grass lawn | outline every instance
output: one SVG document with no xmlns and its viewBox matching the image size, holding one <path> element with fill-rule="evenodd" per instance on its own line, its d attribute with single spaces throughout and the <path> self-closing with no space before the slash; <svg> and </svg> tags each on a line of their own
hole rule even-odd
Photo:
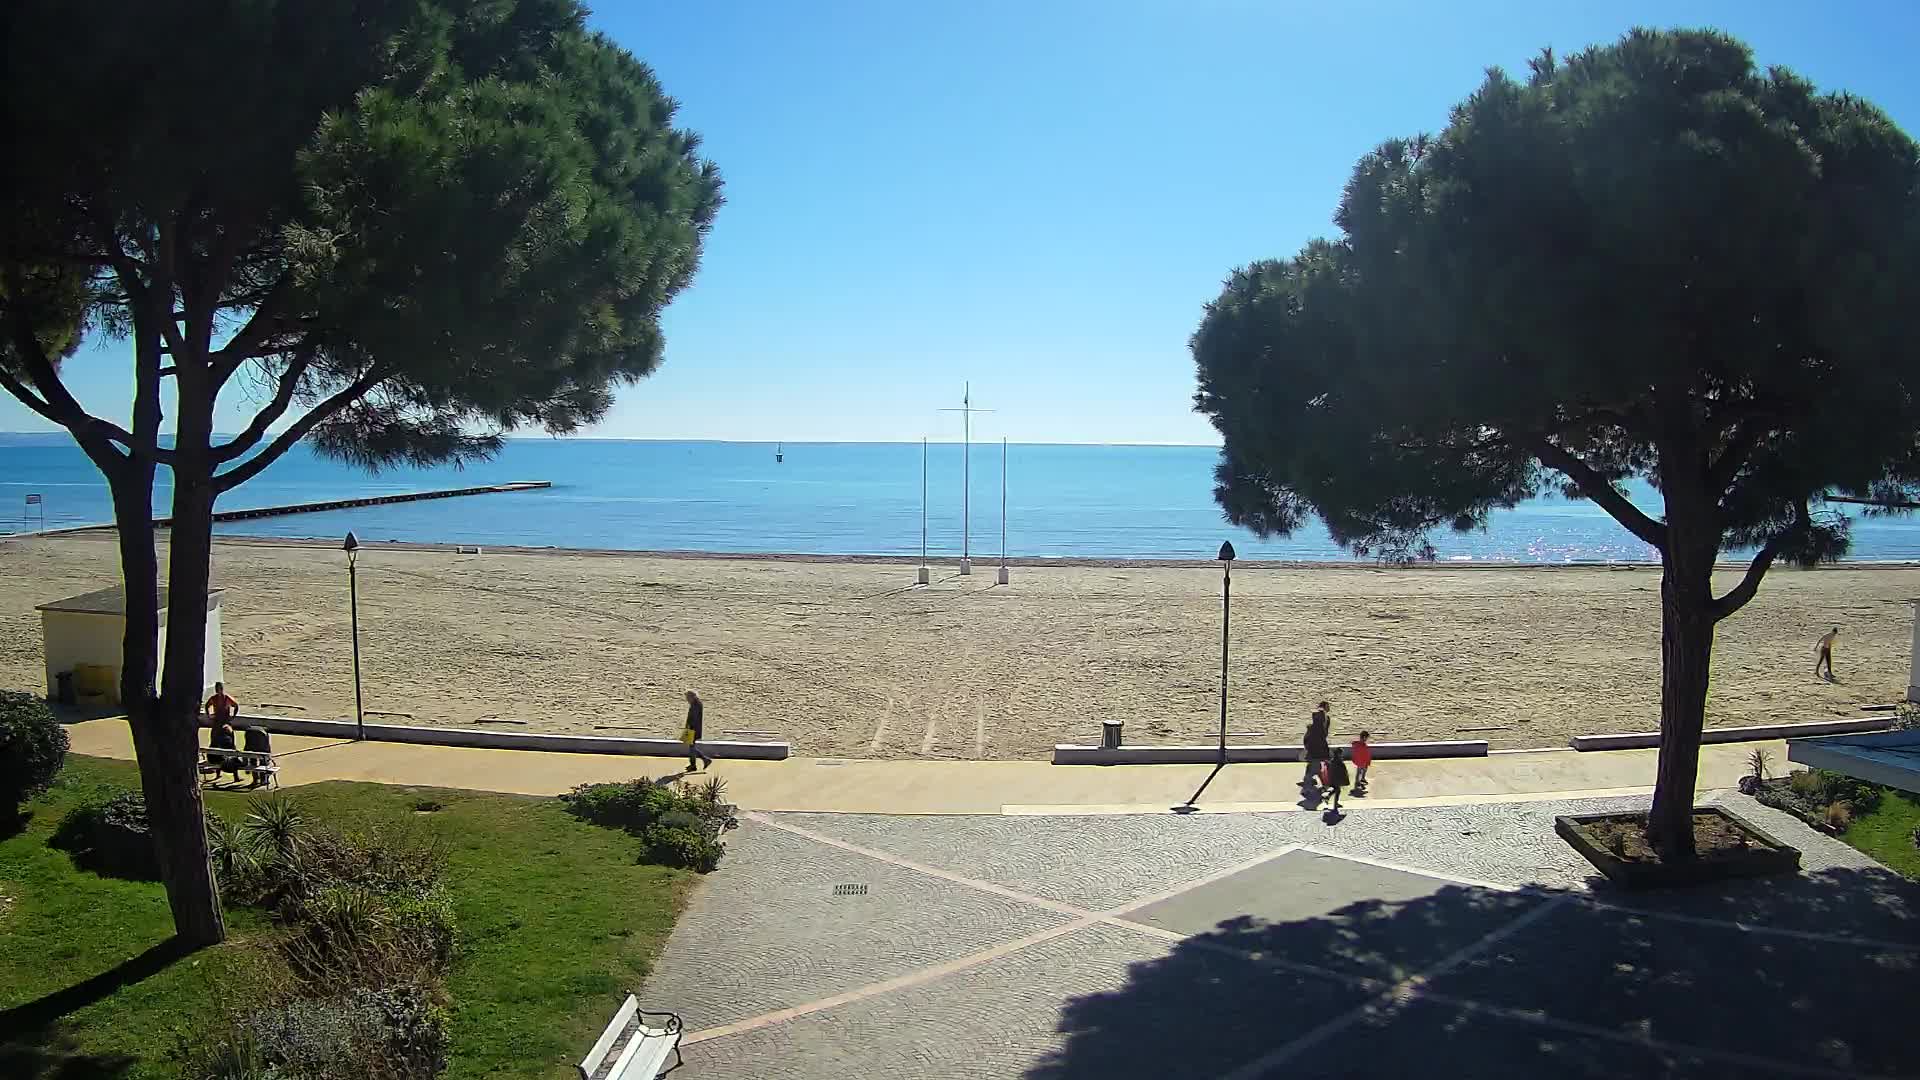
<svg viewBox="0 0 1920 1080">
<path fill-rule="evenodd" d="M 1874 813 L 1855 817 L 1841 839 L 1890 868 L 1911 879 L 1920 880 L 1920 848 L 1914 844 L 1914 830 L 1920 827 L 1920 798 L 1897 790 L 1887 789 Z"/>
<path fill-rule="evenodd" d="M 450 1077 L 567 1077 L 628 989 L 637 988 L 674 922 L 693 873 L 637 864 L 633 838 L 567 817 L 556 800 L 463 791 L 331 782 L 295 788 L 291 794 L 313 818 L 333 825 L 423 831 L 445 845 L 463 949 L 448 982 L 452 1000 Z M 72 756 L 54 789 L 32 805 L 26 828 L 0 842 L 0 1078 L 171 1077 L 179 1071 L 170 1054 L 200 1016 L 213 1015 L 223 987 L 238 985 L 273 925 L 258 912 L 229 910 L 229 943 L 182 958 L 168 947 L 172 922 L 159 884 L 116 880 L 80 870 L 45 842 L 62 815 L 100 785 L 138 786 L 133 764 Z M 233 821 L 244 817 L 250 794 L 209 792 L 209 808 Z"/>
</svg>

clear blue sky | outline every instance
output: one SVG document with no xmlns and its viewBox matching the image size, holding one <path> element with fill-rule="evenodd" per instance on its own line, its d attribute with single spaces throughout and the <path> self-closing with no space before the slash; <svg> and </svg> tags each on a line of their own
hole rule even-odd
<svg viewBox="0 0 1920 1080">
<path fill-rule="evenodd" d="M 1298 3 L 1291 0 L 985 0 L 966 4 L 603 2 L 593 22 L 652 65 L 727 178 L 727 194 L 696 281 L 667 314 L 668 360 L 655 377 L 626 391 L 596 434 L 615 437 L 898 441 L 956 436 L 960 381 L 971 378 L 976 403 L 1000 410 L 978 422 L 976 436 L 1030 441 L 1209 443 L 1214 433 L 1188 406 L 1194 383 L 1185 341 L 1227 272 L 1252 259 L 1284 255 L 1331 229 L 1329 216 L 1354 160 L 1385 138 L 1435 130 L 1490 65 L 1517 70 L 1543 45 L 1568 53 L 1637 25 L 1721 27 L 1826 88 L 1852 90 L 1878 103 L 1911 131 L 1920 129 L 1920 78 L 1914 70 L 1920 3 L 1894 2 L 1411 2 Z M 73 359 L 69 376 L 90 406 L 123 418 L 128 387 L 123 346 L 107 342 Z M 0 402 L 0 431 L 45 427 L 9 398 Z M 222 430 L 242 427 L 246 402 L 238 393 L 219 415 Z"/>
</svg>

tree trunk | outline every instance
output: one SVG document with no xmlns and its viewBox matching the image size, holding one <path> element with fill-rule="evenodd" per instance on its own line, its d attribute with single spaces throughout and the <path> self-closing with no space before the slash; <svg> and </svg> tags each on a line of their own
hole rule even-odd
<svg viewBox="0 0 1920 1080">
<path fill-rule="evenodd" d="M 225 939 L 225 928 L 213 882 L 196 768 L 197 744 L 193 713 L 182 714 L 155 694 L 159 652 L 158 572 L 151 500 L 154 466 L 135 460 L 121 476 L 111 478 L 126 600 L 120 695 L 129 720 L 158 861 L 179 943 L 193 948 L 218 943 Z"/>
<path fill-rule="evenodd" d="M 171 766 L 158 798 L 150 786 L 147 797 L 150 819 L 161 843 L 162 865 L 179 932 L 196 946 L 224 941 L 225 930 L 206 838 L 204 811 L 195 766 L 204 680 L 207 602 L 210 571 L 213 494 L 209 454 L 210 402 L 201 399 L 197 408 L 183 379 L 178 421 L 169 557 L 167 639 L 159 705 L 169 737 L 161 753 Z"/>
<path fill-rule="evenodd" d="M 1715 623 L 1711 610 L 1711 571 L 1717 549 L 1685 551 L 1677 543 L 1663 556 L 1662 597 L 1662 679 L 1660 745 L 1655 792 L 1648 820 L 1649 839 L 1665 859 L 1686 859 L 1694 856 L 1692 818 Z"/>
</svg>

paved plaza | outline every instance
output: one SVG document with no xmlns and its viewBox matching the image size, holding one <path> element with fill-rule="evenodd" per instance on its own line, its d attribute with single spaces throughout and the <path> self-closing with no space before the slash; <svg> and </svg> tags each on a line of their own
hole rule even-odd
<svg viewBox="0 0 1920 1080">
<path fill-rule="evenodd" d="M 1355 810 L 1333 826 L 1314 813 L 1074 816 L 899 816 L 757 812 L 743 820 L 721 869 L 702 881 L 642 996 L 647 1007 L 677 1010 L 688 1024 L 680 1080 L 873 1077 L 1029 1077 L 1038 1080 L 1394 1076 L 1553 1077 L 1895 1076 L 1920 1074 L 1920 1043 L 1908 1026 L 1920 991 L 1920 892 L 1846 846 L 1735 794 L 1716 799 L 1805 852 L 1803 875 L 1640 896 L 1612 891 L 1551 831 L 1554 814 L 1645 806 L 1642 798 Z"/>
</svg>

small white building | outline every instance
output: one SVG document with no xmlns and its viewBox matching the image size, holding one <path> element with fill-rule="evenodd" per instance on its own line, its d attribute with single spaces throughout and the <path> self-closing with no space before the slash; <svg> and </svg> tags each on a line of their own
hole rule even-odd
<svg viewBox="0 0 1920 1080">
<path fill-rule="evenodd" d="M 109 669 L 107 703 L 116 705 L 125 632 L 126 598 L 122 587 L 113 587 L 41 605 L 47 694 L 50 699 L 58 697 L 59 675 L 73 673 L 78 666 L 87 665 Z M 216 682 L 224 681 L 221 630 L 221 590 L 213 589 L 208 592 L 205 654 L 203 662 L 203 694 Z M 168 611 L 168 590 L 159 588 L 159 628 L 157 644 L 164 672 Z"/>
</svg>

